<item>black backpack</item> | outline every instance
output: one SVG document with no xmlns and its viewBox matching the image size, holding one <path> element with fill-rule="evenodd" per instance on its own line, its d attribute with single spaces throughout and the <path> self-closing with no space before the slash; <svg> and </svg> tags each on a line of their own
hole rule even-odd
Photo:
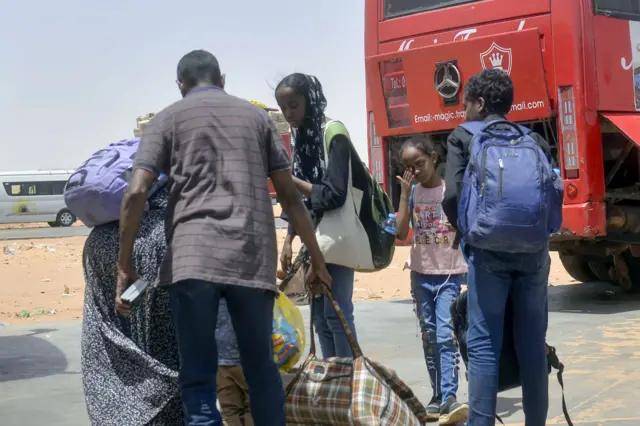
<svg viewBox="0 0 640 426">
<path fill-rule="evenodd" d="M 500 356 L 498 392 L 502 392 L 516 388 L 521 386 L 519 366 L 514 344 L 512 321 L 512 304 L 508 300 L 505 314 L 503 340 L 502 350 Z M 467 291 L 460 294 L 453 302 L 451 308 L 451 313 L 453 321 L 454 333 L 458 342 L 460 354 L 466 367 L 468 368 L 468 357 L 467 336 L 468 326 L 467 303 Z M 557 378 L 562 390 L 562 407 L 565 418 L 569 426 L 574 426 L 568 413 L 564 393 L 564 385 L 563 378 L 564 366 L 560 361 L 557 355 L 555 348 L 547 344 L 547 351 L 548 371 L 550 375 L 553 370 L 557 370 Z M 504 424 L 498 415 L 496 416 L 499 421 Z"/>
</svg>

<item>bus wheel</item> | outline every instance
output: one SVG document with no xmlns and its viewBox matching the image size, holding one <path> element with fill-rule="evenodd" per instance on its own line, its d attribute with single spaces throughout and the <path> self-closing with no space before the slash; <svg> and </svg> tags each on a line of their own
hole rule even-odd
<svg viewBox="0 0 640 426">
<path fill-rule="evenodd" d="M 47 222 L 47 224 L 51 227 L 57 227 L 59 226 L 57 222 Z"/>
<path fill-rule="evenodd" d="M 589 266 L 592 272 L 598 280 L 602 281 L 613 282 L 612 273 L 611 269 L 614 265 L 613 264 L 613 260 L 609 257 L 603 259 L 593 260 L 589 262 Z"/>
<path fill-rule="evenodd" d="M 71 226 L 76 220 L 76 218 L 70 211 L 65 209 L 66 210 L 61 210 L 58 214 L 56 221 L 57 222 L 58 226 L 67 227 Z"/>
<path fill-rule="evenodd" d="M 588 263 L 583 256 L 570 254 L 559 252 L 560 259 L 567 273 L 577 281 L 586 282 L 595 280 L 596 277 L 591 270 Z"/>
</svg>

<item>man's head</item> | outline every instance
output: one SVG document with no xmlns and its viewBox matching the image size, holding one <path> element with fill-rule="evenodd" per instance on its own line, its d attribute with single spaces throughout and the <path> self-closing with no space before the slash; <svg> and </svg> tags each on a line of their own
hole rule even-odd
<svg viewBox="0 0 640 426">
<path fill-rule="evenodd" d="M 218 62 L 214 55 L 204 50 L 194 50 L 182 57 L 177 66 L 177 80 L 180 91 L 184 98 L 193 88 L 200 86 L 216 86 L 224 89 L 225 82 Z"/>
<path fill-rule="evenodd" d="M 467 121 L 477 121 L 485 119 L 488 115 L 497 114 L 495 115 L 506 116 L 512 107 L 514 94 L 513 89 L 513 83 L 508 74 L 502 70 L 498 69 L 487 69 L 471 77 L 464 87 L 464 102 Z"/>
</svg>

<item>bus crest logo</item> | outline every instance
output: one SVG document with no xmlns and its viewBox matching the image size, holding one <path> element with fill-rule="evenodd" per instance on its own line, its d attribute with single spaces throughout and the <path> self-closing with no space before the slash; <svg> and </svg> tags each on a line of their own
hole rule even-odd
<svg viewBox="0 0 640 426">
<path fill-rule="evenodd" d="M 490 48 L 484 52 L 480 54 L 480 59 L 483 69 L 501 69 L 509 75 L 511 74 L 512 66 L 512 48 L 504 48 L 493 42 Z"/>
</svg>

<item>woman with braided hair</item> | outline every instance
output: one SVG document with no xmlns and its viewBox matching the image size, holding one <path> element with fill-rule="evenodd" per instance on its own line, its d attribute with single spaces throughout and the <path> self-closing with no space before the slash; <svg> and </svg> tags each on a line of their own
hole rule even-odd
<svg viewBox="0 0 640 426">
<path fill-rule="evenodd" d="M 294 73 L 284 78 L 276 87 L 275 96 L 278 104 L 284 116 L 293 129 L 294 145 L 293 153 L 294 167 L 294 180 L 299 191 L 316 224 L 321 220 L 323 213 L 340 208 L 345 202 L 349 188 L 349 172 L 351 163 L 353 187 L 360 189 L 364 192 L 371 191 L 368 187 L 367 172 L 349 138 L 341 134 L 334 136 L 328 145 L 328 163 L 325 159 L 324 131 L 327 120 L 325 113 L 327 102 L 320 82 L 316 77 L 300 73 Z M 323 357 L 353 357 L 352 351 L 344 331 L 328 298 L 323 295 L 316 295 L 313 321 L 318 335 Z M 352 302 L 354 278 L 354 269 L 345 266 L 327 263 L 327 268 L 332 278 L 332 292 L 345 317 L 354 336 L 356 335 Z M 283 271 L 290 271 L 292 256 L 292 242 L 295 237 L 294 229 L 290 225 L 280 258 Z"/>
</svg>

